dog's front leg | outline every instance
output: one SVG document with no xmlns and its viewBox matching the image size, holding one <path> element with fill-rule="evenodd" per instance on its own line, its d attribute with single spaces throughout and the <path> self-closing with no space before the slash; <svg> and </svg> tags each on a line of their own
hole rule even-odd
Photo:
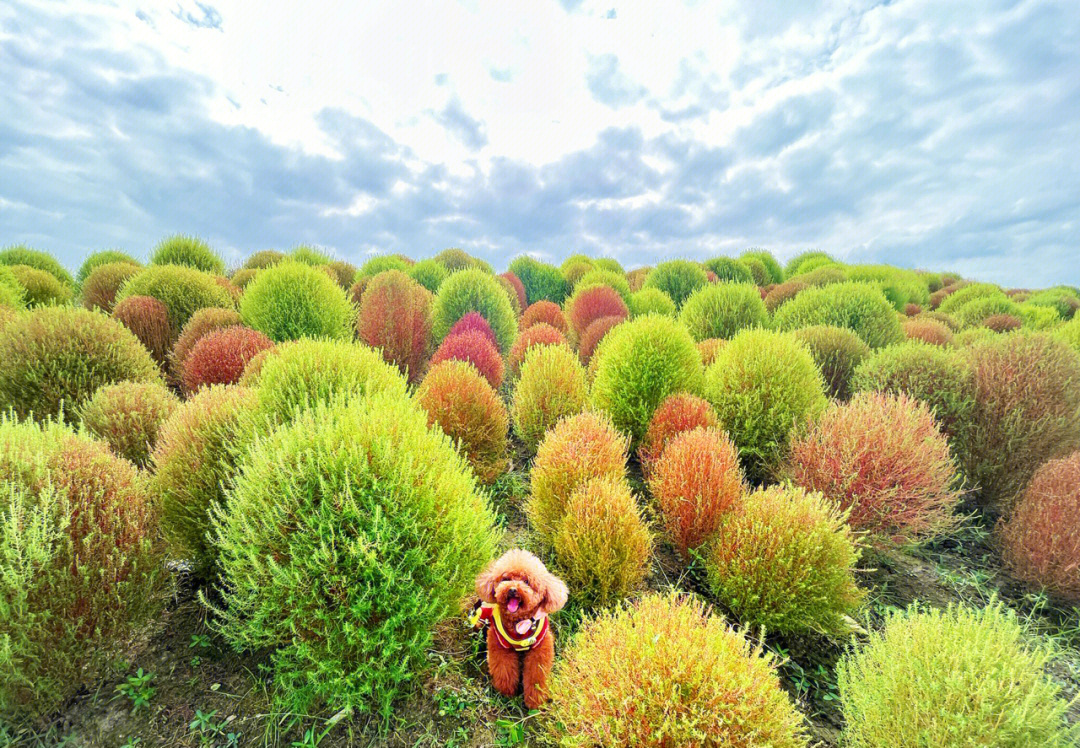
<svg viewBox="0 0 1080 748">
<path fill-rule="evenodd" d="M 547 678 L 551 670 L 554 658 L 554 635 L 550 632 L 541 641 L 526 653 L 524 660 L 524 702 L 527 708 L 532 709 L 540 707 L 547 700 Z"/>
<path fill-rule="evenodd" d="M 516 695 L 521 678 L 521 669 L 519 656 L 517 652 L 502 647 L 497 640 L 493 625 L 489 627 L 487 633 L 487 661 L 491 677 L 496 689 L 508 697 L 512 697 Z"/>
</svg>

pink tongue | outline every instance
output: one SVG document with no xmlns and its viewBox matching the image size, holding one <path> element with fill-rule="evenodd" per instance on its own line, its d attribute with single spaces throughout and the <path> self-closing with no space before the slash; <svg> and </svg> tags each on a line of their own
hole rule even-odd
<svg viewBox="0 0 1080 748">
<path fill-rule="evenodd" d="M 523 635 L 528 633 L 532 627 L 532 623 L 531 619 L 525 619 L 516 623 L 516 631 L 519 635 Z"/>
<path fill-rule="evenodd" d="M 511 598 L 507 604 L 507 608 L 510 613 L 515 613 L 519 606 L 519 600 L 516 598 Z"/>
</svg>

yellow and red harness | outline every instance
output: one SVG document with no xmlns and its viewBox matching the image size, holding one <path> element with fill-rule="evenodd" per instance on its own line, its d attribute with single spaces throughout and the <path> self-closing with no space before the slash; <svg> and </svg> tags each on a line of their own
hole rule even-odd
<svg viewBox="0 0 1080 748">
<path fill-rule="evenodd" d="M 523 652 L 527 651 L 541 642 L 548 633 L 549 624 L 547 616 L 541 613 L 539 617 L 531 619 L 531 626 L 528 634 L 523 638 L 516 638 L 507 632 L 502 621 L 498 605 L 484 602 L 478 600 L 468 620 L 470 625 L 475 628 L 479 628 L 489 623 L 493 624 L 493 629 L 496 639 L 502 648 Z"/>
</svg>

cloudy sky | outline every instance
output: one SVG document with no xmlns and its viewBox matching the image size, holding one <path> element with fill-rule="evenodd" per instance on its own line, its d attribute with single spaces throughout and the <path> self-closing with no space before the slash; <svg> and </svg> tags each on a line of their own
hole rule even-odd
<svg viewBox="0 0 1080 748">
<path fill-rule="evenodd" d="M 614 256 L 629 267 L 677 256 L 701 259 L 763 246 L 783 258 L 814 247 L 853 261 L 948 269 L 1018 287 L 1080 282 L 1080 4 L 1073 0 L 946 2 L 940 0 L 620 3 L 613 0 L 439 1 L 334 4 L 235 0 L 119 2 L 5 0 L 0 12 L 0 245 L 20 242 L 51 251 L 72 267 L 90 250 L 114 246 L 141 255 L 168 232 L 198 233 L 233 261 L 254 250 L 314 242 L 357 264 L 372 253 L 403 252 L 418 258 L 457 245 L 500 266 L 523 251 L 555 262 L 575 251 Z"/>
</svg>

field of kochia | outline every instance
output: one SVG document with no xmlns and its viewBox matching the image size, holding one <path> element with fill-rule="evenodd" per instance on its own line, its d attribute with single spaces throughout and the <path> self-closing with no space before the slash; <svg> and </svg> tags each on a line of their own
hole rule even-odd
<svg viewBox="0 0 1080 748">
<path fill-rule="evenodd" d="M 782 263 L 765 250 L 699 261 L 658 258 L 653 266 L 625 269 L 616 259 L 574 255 L 556 265 L 521 255 L 500 270 L 458 248 L 421 259 L 381 254 L 357 267 L 312 247 L 257 252 L 234 269 L 200 239 L 174 235 L 138 258 L 112 249 L 88 256 L 75 274 L 47 253 L 21 245 L 0 249 L 0 743 L 21 746 L 674 746 L 887 748 L 1080 745 L 1080 288 L 1011 289 L 950 273 L 851 263 L 811 250 Z M 481 635 L 465 624 L 478 572 L 511 547 L 530 550 L 569 587 L 569 602 L 550 619 L 557 647 L 543 706 L 532 710 L 492 688 Z"/>
</svg>

